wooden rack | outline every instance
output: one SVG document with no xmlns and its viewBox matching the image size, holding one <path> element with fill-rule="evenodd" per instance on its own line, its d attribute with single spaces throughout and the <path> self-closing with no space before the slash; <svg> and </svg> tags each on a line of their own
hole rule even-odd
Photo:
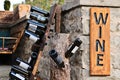
<svg viewBox="0 0 120 80">
<path fill-rule="evenodd" d="M 16 37 L 0 37 L 0 40 L 2 40 L 2 47 L 0 48 L 0 54 L 12 54 L 13 51 L 12 51 L 13 50 L 16 43 L 13 43 L 16 42 L 17 39 Z M 5 44 L 5 43 L 7 43 Z M 7 41 L 6 40 L 7 40 Z M 9 41 L 8 41 L 9 40 Z M 11 49 L 12 49 L 12 50 Z"/>
</svg>

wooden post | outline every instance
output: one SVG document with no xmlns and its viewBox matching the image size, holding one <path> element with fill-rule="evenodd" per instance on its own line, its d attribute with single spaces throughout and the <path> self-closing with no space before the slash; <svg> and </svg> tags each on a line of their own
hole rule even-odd
<svg viewBox="0 0 120 80">
<path fill-rule="evenodd" d="M 61 5 L 59 5 L 57 4 L 56 14 L 55 19 L 55 31 L 58 33 L 60 33 L 61 21 Z"/>
<path fill-rule="evenodd" d="M 45 39 L 42 44 L 41 42 L 41 45 L 43 46 L 38 45 L 40 46 L 42 50 L 40 51 L 36 62 L 34 68 L 32 72 L 32 73 L 35 77 L 37 71 L 40 60 L 40 59 L 42 55 L 42 51 L 44 48 L 44 44 L 49 34 L 50 26 L 52 23 L 53 19 L 55 15 L 56 7 L 56 5 L 55 5 L 51 8 L 49 21 L 47 25 L 47 29 L 45 35 L 46 38 Z"/>
<path fill-rule="evenodd" d="M 56 63 L 51 59 L 50 58 L 51 64 L 50 66 L 51 74 L 50 80 L 70 80 L 70 67 L 69 60 L 65 58 L 65 52 L 69 44 L 69 34 L 57 34 L 59 35 L 55 35 L 53 36 L 55 37 L 51 38 L 51 43 L 50 44 L 52 49 L 55 49 L 62 58 L 65 64 L 65 68 L 61 69 L 57 67 Z"/>
<path fill-rule="evenodd" d="M 40 51 L 35 65 L 34 68 L 33 72 L 31 73 L 34 75 L 35 75 L 38 69 L 38 66 L 43 52 L 41 51 Z"/>
</svg>

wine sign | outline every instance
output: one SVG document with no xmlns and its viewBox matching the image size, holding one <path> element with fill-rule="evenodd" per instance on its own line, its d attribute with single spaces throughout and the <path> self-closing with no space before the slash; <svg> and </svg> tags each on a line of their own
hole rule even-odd
<svg viewBox="0 0 120 80">
<path fill-rule="evenodd" d="M 93 75 L 110 75 L 110 10 L 107 8 L 91 8 L 90 15 L 90 74 Z"/>
</svg>

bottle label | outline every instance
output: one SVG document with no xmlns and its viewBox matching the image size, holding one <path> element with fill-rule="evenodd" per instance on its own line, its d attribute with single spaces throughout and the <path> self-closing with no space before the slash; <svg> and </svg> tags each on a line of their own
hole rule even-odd
<svg viewBox="0 0 120 80">
<path fill-rule="evenodd" d="M 72 46 L 73 44 L 73 42 L 68 48 L 69 51 Z"/>
<path fill-rule="evenodd" d="M 73 50 L 70 52 L 75 53 L 77 51 L 79 47 L 77 46 L 75 46 Z"/>
<path fill-rule="evenodd" d="M 39 38 L 38 37 L 31 35 L 30 35 L 29 39 L 33 40 L 35 43 Z"/>
<path fill-rule="evenodd" d="M 44 21 L 45 21 L 45 18 L 40 15 L 38 15 L 37 20 Z"/>
<path fill-rule="evenodd" d="M 35 32 L 37 28 L 37 26 L 32 24 L 29 24 L 29 26 L 28 30 L 29 30 L 35 33 Z"/>
<path fill-rule="evenodd" d="M 29 66 L 29 65 L 23 62 L 22 62 L 18 65 L 27 70 Z"/>
<path fill-rule="evenodd" d="M 31 60 L 31 56 L 28 60 L 28 62 L 29 64 Z"/>
<path fill-rule="evenodd" d="M 62 58 L 59 54 L 56 58 L 56 59 L 59 65 L 60 64 L 62 63 Z"/>
<path fill-rule="evenodd" d="M 22 80 L 24 80 L 26 79 L 19 74 L 16 74 L 15 76 Z"/>
</svg>

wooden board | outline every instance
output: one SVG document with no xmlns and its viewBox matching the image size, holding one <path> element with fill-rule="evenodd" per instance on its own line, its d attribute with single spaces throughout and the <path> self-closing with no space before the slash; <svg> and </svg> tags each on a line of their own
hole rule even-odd
<svg viewBox="0 0 120 80">
<path fill-rule="evenodd" d="M 102 75 L 102 76 L 106 75 L 110 75 L 110 10 L 107 8 L 91 8 L 90 13 L 90 74 L 93 75 Z"/>
<path fill-rule="evenodd" d="M 60 29 L 61 25 L 61 5 L 59 5 L 57 4 L 56 14 L 55 19 L 55 31 L 56 33 L 60 33 L 61 29 L 60 31 L 61 27 Z"/>
</svg>

